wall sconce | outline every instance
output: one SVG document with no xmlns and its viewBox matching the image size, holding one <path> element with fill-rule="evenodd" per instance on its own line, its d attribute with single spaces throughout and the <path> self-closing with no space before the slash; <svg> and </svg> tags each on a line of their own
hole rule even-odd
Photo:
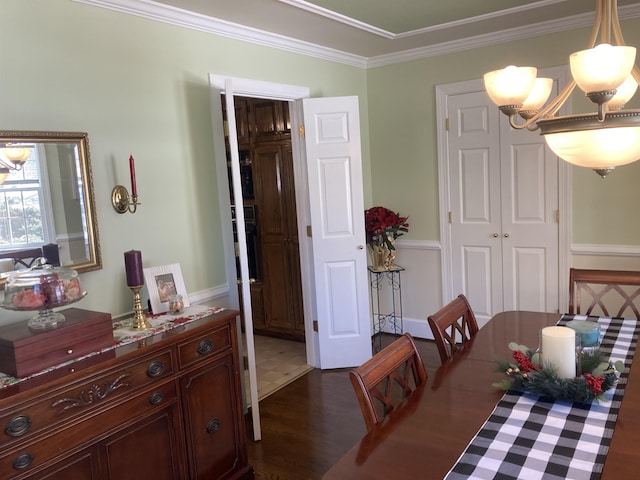
<svg viewBox="0 0 640 480">
<path fill-rule="evenodd" d="M 131 181 L 131 197 L 128 191 L 123 185 L 116 185 L 112 191 L 112 204 L 117 213 L 122 214 L 126 212 L 135 213 L 139 204 L 137 192 L 135 170 L 134 158 L 130 155 L 129 161 Z"/>
</svg>

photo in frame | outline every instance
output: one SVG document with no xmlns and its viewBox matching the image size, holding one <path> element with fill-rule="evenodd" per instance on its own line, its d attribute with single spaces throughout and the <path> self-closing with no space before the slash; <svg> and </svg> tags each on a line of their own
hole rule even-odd
<svg viewBox="0 0 640 480">
<path fill-rule="evenodd" d="M 180 267 L 178 263 L 156 267 L 151 267 L 143 269 L 146 284 L 152 311 L 154 314 L 167 312 L 169 307 L 169 296 L 177 294 L 182 295 L 185 308 L 189 306 L 189 301 Z"/>
</svg>

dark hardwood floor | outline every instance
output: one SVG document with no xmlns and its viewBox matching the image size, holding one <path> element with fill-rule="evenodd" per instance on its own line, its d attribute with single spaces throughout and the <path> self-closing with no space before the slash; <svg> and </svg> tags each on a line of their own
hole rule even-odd
<svg viewBox="0 0 640 480">
<path fill-rule="evenodd" d="M 282 480 L 317 480 L 354 445 L 366 432 L 364 421 L 348 376 L 349 369 L 323 371 L 315 369 L 260 402 L 262 440 L 254 443 L 250 415 L 247 416 L 247 437 L 249 460 L 254 467 L 257 479 Z M 433 374 L 441 363 L 435 344 L 431 341 L 415 339 L 429 376 Z M 394 336 L 384 335 L 383 346 L 394 340 Z"/>
</svg>

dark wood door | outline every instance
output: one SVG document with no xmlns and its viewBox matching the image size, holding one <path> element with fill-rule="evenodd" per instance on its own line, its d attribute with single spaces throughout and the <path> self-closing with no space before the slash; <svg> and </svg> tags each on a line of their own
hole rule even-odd
<svg viewBox="0 0 640 480">
<path fill-rule="evenodd" d="M 42 480 L 96 480 L 100 478 L 96 451 L 96 447 L 90 447 L 71 457 L 57 463 L 53 466 L 33 476 Z"/>
<path fill-rule="evenodd" d="M 184 448 L 180 430 L 181 426 L 177 402 L 159 412 L 132 425 L 102 442 L 100 446 L 100 453 L 104 458 L 101 463 L 105 466 L 106 471 L 102 472 L 101 478 L 115 480 L 138 480 L 143 478 L 164 479 L 170 480 L 183 477 L 181 473 L 185 471 Z M 148 401 L 152 401 L 151 393 Z"/>
<path fill-rule="evenodd" d="M 240 392 L 238 384 L 234 379 L 235 367 L 231 353 L 214 362 L 185 376 L 182 381 L 184 419 L 186 427 L 191 479 L 206 479 L 211 480 L 229 478 L 236 474 L 237 466 L 247 464 L 244 434 L 240 427 L 242 423 L 242 415 L 238 408 L 240 404 L 239 396 Z"/>
<path fill-rule="evenodd" d="M 257 145 L 254 149 L 254 176 L 256 200 L 258 206 L 260 248 L 262 260 L 262 272 L 264 316 L 264 325 L 257 326 L 263 330 L 255 333 L 276 333 L 284 337 L 304 339 L 304 328 L 297 228 L 296 205 L 293 177 L 293 162 L 291 146 L 287 143 L 268 143 Z"/>
</svg>

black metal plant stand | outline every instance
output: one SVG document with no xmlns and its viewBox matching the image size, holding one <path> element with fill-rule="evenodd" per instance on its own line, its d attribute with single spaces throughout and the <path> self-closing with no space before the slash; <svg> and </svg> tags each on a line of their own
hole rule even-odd
<svg viewBox="0 0 640 480">
<path fill-rule="evenodd" d="M 402 302 L 401 285 L 401 272 L 405 270 L 402 266 L 394 265 L 384 271 L 368 266 L 371 295 L 372 331 L 372 345 L 375 353 L 379 352 L 382 348 L 382 337 L 383 333 L 392 333 L 396 338 L 403 333 Z M 384 292 L 389 292 L 388 302 L 385 302 Z"/>
</svg>

